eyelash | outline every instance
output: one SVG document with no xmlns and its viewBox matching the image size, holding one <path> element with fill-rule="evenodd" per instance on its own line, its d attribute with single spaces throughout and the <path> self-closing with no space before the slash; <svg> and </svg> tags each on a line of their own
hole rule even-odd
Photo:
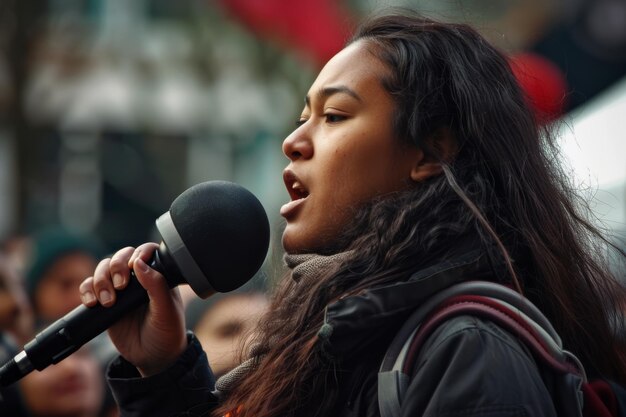
<svg viewBox="0 0 626 417">
<path fill-rule="evenodd" d="M 342 115 L 330 113 L 327 113 L 323 115 L 327 123 L 337 123 L 346 119 L 346 116 L 342 116 Z M 295 124 L 296 128 L 301 126 L 309 120 L 301 118 L 296 121 Z M 331 120 L 331 119 L 335 119 L 336 120 Z"/>
<path fill-rule="evenodd" d="M 342 121 L 346 119 L 346 117 L 338 114 L 328 113 L 324 115 L 324 116 L 327 123 L 336 123 Z M 337 120 L 330 120 L 332 119 L 339 119 Z"/>
</svg>

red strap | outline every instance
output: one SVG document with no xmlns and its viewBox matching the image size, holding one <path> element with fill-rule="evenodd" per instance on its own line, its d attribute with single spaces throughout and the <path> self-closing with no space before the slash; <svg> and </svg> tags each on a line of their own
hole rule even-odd
<svg viewBox="0 0 626 417">
<path fill-rule="evenodd" d="M 606 381 L 600 380 L 594 380 L 582 385 L 582 389 L 584 397 L 583 411 L 583 415 L 588 416 L 607 417 L 618 416 L 619 414 L 617 400 L 611 387 Z"/>
<path fill-rule="evenodd" d="M 577 369 L 570 364 L 552 356 L 546 348 L 544 343 L 531 326 L 519 314 L 487 297 L 472 295 L 460 295 L 451 298 L 435 310 L 433 314 L 426 318 L 415 335 L 408 351 L 402 370 L 406 374 L 411 375 L 419 352 L 425 341 L 440 324 L 454 317 L 462 315 L 469 315 L 484 318 L 494 322 L 504 329 L 519 337 L 522 341 L 534 354 L 540 360 L 560 373 L 574 372 L 578 373 Z"/>
</svg>

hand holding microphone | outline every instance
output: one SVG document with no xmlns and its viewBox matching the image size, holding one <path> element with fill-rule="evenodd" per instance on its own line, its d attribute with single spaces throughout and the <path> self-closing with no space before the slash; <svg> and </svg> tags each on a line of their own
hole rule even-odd
<svg viewBox="0 0 626 417">
<path fill-rule="evenodd" d="M 147 292 L 149 304 L 135 310 L 111 326 L 108 331 L 111 340 L 121 355 L 136 366 L 143 376 L 157 373 L 175 361 L 186 345 L 184 310 L 178 288 L 170 289 L 165 277 L 159 272 L 148 265 L 159 245 L 153 243 L 147 243 L 135 248 L 127 247 L 117 252 L 109 259 L 101 261 L 95 271 L 94 276 L 87 279 L 80 286 L 81 297 L 86 307 L 93 307 L 99 304 L 106 307 L 115 307 L 117 291 L 123 291 L 127 286 L 140 284 Z M 108 294 L 108 298 L 103 298 L 104 293 Z M 116 275 L 118 282 L 112 280 Z"/>
<path fill-rule="evenodd" d="M 119 251 L 111 258 L 101 261 L 94 274 L 81 285 L 81 293 L 86 297 L 84 305 L 80 305 L 65 316 L 50 325 L 24 346 L 24 350 L 0 368 L 0 386 L 7 386 L 35 369 L 40 370 L 65 358 L 99 334 L 113 325 L 111 336 L 123 355 L 147 374 L 157 372 L 167 366 L 184 347 L 184 327 L 180 297 L 171 288 L 186 282 L 199 297 L 205 298 L 216 292 L 227 292 L 236 289 L 253 277 L 264 261 L 269 244 L 269 223 L 263 207 L 253 194 L 239 185 L 222 181 L 212 181 L 195 185 L 176 198 L 167 212 L 157 219 L 156 224 L 162 239 L 161 245 L 145 244 L 136 249 L 126 248 Z M 116 286 L 122 290 L 113 290 L 112 280 L 119 280 L 115 273 L 120 273 L 122 282 Z M 88 294 L 96 294 L 101 303 L 89 298 Z M 132 274 L 129 267 L 136 269 Z"/>
</svg>

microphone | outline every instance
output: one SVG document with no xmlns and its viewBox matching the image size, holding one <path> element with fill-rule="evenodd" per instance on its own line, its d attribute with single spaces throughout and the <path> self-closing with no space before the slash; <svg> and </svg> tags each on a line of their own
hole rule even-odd
<svg viewBox="0 0 626 417">
<path fill-rule="evenodd" d="M 156 220 L 156 227 L 162 239 L 149 264 L 164 275 L 170 288 L 186 282 L 199 297 L 206 298 L 216 292 L 229 292 L 241 286 L 254 276 L 265 259 L 269 244 L 269 222 L 263 206 L 252 193 L 239 185 L 224 181 L 208 181 L 193 186 L 182 193 L 172 203 L 170 209 Z M 99 304 L 92 307 L 81 305 L 50 325 L 24 346 L 23 350 L 0 368 L 0 386 L 8 386 L 34 370 L 41 370 L 64 359 L 131 311 L 148 302 L 148 296 L 131 270 L 131 278 L 126 288 L 116 291 L 116 304 L 107 308 Z"/>
</svg>

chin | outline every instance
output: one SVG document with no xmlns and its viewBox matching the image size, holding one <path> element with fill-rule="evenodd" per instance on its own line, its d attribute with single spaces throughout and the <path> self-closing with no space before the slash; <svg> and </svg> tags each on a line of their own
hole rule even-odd
<svg viewBox="0 0 626 417">
<path fill-rule="evenodd" d="M 282 245 L 285 252 L 291 254 L 296 254 L 311 253 L 315 252 L 315 251 L 310 244 L 307 244 L 306 239 L 302 239 L 303 233 L 296 230 L 290 229 L 289 224 L 283 233 L 282 238 Z"/>
<path fill-rule="evenodd" d="M 285 253 L 292 254 L 296 254 L 309 253 L 310 251 L 305 250 L 301 248 L 297 245 L 295 245 L 291 242 L 283 237 L 282 244 L 283 249 Z"/>
<path fill-rule="evenodd" d="M 316 239 L 306 239 L 303 233 L 296 230 L 291 230 L 287 227 L 283 233 L 282 238 L 282 245 L 285 252 L 291 254 L 303 254 L 314 253 L 322 255 L 328 255 L 336 253 L 341 250 L 337 247 L 336 240 L 328 239 Z"/>
</svg>

